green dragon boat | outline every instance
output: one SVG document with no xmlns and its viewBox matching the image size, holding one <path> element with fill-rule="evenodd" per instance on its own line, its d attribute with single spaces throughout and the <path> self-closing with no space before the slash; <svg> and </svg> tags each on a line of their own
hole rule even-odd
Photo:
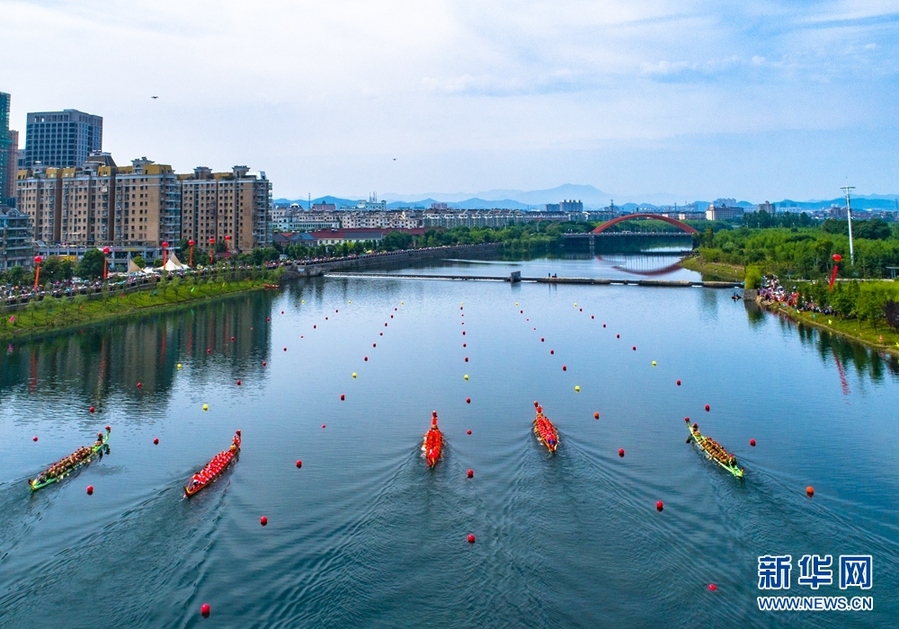
<svg viewBox="0 0 899 629">
<path fill-rule="evenodd" d="M 102 458 L 103 454 L 108 454 L 110 450 L 108 443 L 111 430 L 111 426 L 106 426 L 105 433 L 97 433 L 97 440 L 93 445 L 80 448 L 70 455 L 56 462 L 41 473 L 37 478 L 28 480 L 28 484 L 32 492 L 36 491 L 69 477 L 96 458 Z"/>
<path fill-rule="evenodd" d="M 690 431 L 690 436 L 687 440 L 687 444 L 692 440 L 701 451 L 705 454 L 707 458 L 713 461 L 736 477 L 742 479 L 744 476 L 744 469 L 738 465 L 736 457 L 713 439 L 700 433 L 698 424 L 689 425 L 689 418 L 684 418 Z"/>
</svg>

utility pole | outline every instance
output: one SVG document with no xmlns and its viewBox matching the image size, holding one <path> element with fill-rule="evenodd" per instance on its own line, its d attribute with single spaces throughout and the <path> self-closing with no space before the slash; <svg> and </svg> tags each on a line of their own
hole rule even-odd
<svg viewBox="0 0 899 629">
<path fill-rule="evenodd" d="M 840 187 L 845 193 L 847 209 L 848 226 L 850 257 L 850 263 L 854 266 L 853 234 L 852 233 L 851 210 L 850 191 L 854 189 L 854 186 L 847 186 Z"/>
</svg>

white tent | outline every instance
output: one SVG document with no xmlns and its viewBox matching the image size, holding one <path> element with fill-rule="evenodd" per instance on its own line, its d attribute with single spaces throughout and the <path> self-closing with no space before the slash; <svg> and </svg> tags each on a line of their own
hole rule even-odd
<svg viewBox="0 0 899 629">
<path fill-rule="evenodd" d="M 168 254 L 168 258 L 163 268 L 166 271 L 174 271 L 185 270 L 190 268 L 189 266 L 181 263 L 174 253 L 173 251 Z"/>
</svg>

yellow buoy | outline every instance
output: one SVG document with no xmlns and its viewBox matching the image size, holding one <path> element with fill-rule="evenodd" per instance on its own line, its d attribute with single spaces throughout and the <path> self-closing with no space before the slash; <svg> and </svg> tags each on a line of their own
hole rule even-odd
<svg viewBox="0 0 899 629">
<path fill-rule="evenodd" d="M 575 308 L 576 306 L 577 308 L 577 303 L 576 302 L 573 304 Z"/>
<path fill-rule="evenodd" d="M 404 305 L 404 301 L 401 301 L 401 305 Z"/>
<path fill-rule="evenodd" d="M 202 408 L 203 408 L 204 411 L 208 411 L 209 407 L 209 405 L 204 403 Z"/>
<path fill-rule="evenodd" d="M 517 302 L 516 301 L 514 305 L 517 307 L 519 306 L 519 303 Z"/>
<path fill-rule="evenodd" d="M 357 378 L 357 374 L 358 373 L 354 372 L 353 371 L 352 376 L 354 379 Z"/>
<path fill-rule="evenodd" d="M 350 304 L 353 302 L 350 300 L 348 300 L 348 304 Z"/>
<path fill-rule="evenodd" d="M 180 363 L 177 364 L 177 369 L 180 370 L 182 369 L 182 364 Z"/>
<path fill-rule="evenodd" d="M 464 380 L 469 380 L 469 375 L 467 374 L 464 375 Z"/>
<path fill-rule="evenodd" d="M 657 365 L 656 361 L 652 361 L 652 366 L 656 367 L 655 366 Z"/>
<path fill-rule="evenodd" d="M 575 385 L 575 387 L 574 388 L 576 392 L 580 392 L 580 388 L 579 385 Z"/>
</svg>

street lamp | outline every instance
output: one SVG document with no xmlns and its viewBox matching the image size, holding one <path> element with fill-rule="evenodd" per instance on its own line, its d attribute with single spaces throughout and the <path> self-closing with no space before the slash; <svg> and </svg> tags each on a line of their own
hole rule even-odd
<svg viewBox="0 0 899 629">
<path fill-rule="evenodd" d="M 850 192 L 855 186 L 846 186 L 840 187 L 844 191 L 846 199 L 849 240 L 850 258 L 850 263 L 854 266 L 854 260 L 853 237 L 852 232 L 851 211 Z"/>
<path fill-rule="evenodd" d="M 828 290 L 832 290 L 838 271 L 839 266 L 839 262 L 842 260 L 842 256 L 839 253 L 833 254 L 832 259 L 834 261 L 834 265 L 829 283 Z"/>
<path fill-rule="evenodd" d="M 103 278 L 104 282 L 108 277 L 108 257 L 111 252 L 111 247 L 105 246 L 102 251 L 104 255 Z"/>
<path fill-rule="evenodd" d="M 34 262 L 36 266 L 34 285 L 33 290 L 37 290 L 39 284 L 40 266 L 43 260 L 43 258 L 39 255 L 34 257 Z"/>
<path fill-rule="evenodd" d="M 190 250 L 189 266 L 193 268 L 193 257 L 195 242 L 192 238 L 188 242 Z"/>
</svg>

